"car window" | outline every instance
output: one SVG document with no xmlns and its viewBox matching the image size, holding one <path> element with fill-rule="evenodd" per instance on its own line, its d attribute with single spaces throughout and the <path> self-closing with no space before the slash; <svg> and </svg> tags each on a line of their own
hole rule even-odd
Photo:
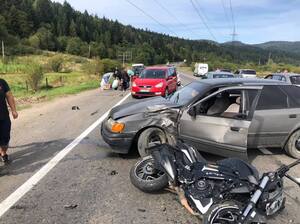
<svg viewBox="0 0 300 224">
<path fill-rule="evenodd" d="M 290 79 L 291 83 L 294 84 L 299 85 L 300 83 L 300 76 L 291 76 Z"/>
<path fill-rule="evenodd" d="M 253 75 L 256 75 L 256 71 L 254 70 L 243 70 L 242 69 L 241 74 Z"/>
<path fill-rule="evenodd" d="M 209 88 L 206 84 L 199 82 L 193 82 L 185 86 L 177 91 L 172 95 L 171 95 L 166 99 L 173 103 L 175 103 L 179 105 L 185 105 L 196 99 L 200 96 L 204 95 L 205 91 L 206 93 L 208 88 Z"/>
<path fill-rule="evenodd" d="M 234 76 L 230 74 L 222 73 L 218 74 L 213 74 L 213 78 L 233 78 Z"/>
<path fill-rule="evenodd" d="M 287 85 L 285 86 L 281 86 L 280 88 L 288 95 L 289 103 L 289 107 L 295 108 L 296 107 L 300 107 L 300 87 L 296 86 Z"/>
<path fill-rule="evenodd" d="M 286 81 L 286 77 L 282 75 L 273 75 L 272 78 L 274 80 L 282 81 Z"/>
<path fill-rule="evenodd" d="M 256 110 L 260 110 L 279 109 L 283 109 L 288 107 L 288 98 L 286 94 L 277 86 L 264 86 L 262 90 L 261 95 L 258 102 Z"/>
<path fill-rule="evenodd" d="M 253 104 L 259 90 L 240 90 L 234 89 L 232 90 L 225 90 L 211 97 L 206 100 L 195 106 L 194 110 L 196 115 L 201 115 L 219 117 L 229 118 L 236 119 L 248 119 L 250 114 L 251 108 L 253 108 Z"/>
<path fill-rule="evenodd" d="M 146 69 L 142 71 L 139 77 L 140 78 L 157 79 L 164 79 L 165 77 L 165 75 L 166 71 L 161 69 Z"/>
</svg>

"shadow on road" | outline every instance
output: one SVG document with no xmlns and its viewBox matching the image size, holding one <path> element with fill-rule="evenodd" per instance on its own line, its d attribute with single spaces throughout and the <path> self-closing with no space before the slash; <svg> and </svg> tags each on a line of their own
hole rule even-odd
<svg viewBox="0 0 300 224">
<path fill-rule="evenodd" d="M 64 139 L 55 140 L 46 142 L 36 142 L 28 144 L 18 146 L 14 146 L 10 147 L 10 157 L 12 158 L 13 162 L 9 165 L 8 169 L 9 171 L 9 175 L 16 175 L 24 173 L 30 173 L 34 172 L 40 168 L 50 160 L 57 152 L 61 150 L 70 143 L 70 140 Z"/>
</svg>

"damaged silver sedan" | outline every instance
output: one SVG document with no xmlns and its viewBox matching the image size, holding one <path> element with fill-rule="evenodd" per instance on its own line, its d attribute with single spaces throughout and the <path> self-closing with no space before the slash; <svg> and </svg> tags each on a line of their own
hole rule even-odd
<svg viewBox="0 0 300 224">
<path fill-rule="evenodd" d="M 254 149 L 260 147 L 278 147 L 284 149 L 291 157 L 300 158 L 300 87 L 294 86 L 277 81 L 258 79 L 213 79 L 193 82 L 166 98 L 159 97 L 137 102 L 132 102 L 115 107 L 110 112 L 107 118 L 101 125 L 101 133 L 103 138 L 111 147 L 113 151 L 126 154 L 131 150 L 137 149 L 141 157 L 147 154 L 146 149 L 154 143 L 164 143 L 175 144 L 180 139 L 194 146 L 199 150 L 223 156 L 247 157 L 247 149 Z"/>
</svg>

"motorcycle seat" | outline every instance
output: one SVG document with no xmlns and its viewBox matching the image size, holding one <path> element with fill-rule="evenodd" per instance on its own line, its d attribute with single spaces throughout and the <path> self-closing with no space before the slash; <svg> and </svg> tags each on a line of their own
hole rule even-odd
<svg viewBox="0 0 300 224">
<path fill-rule="evenodd" d="M 217 165 L 223 166 L 231 169 L 238 173 L 238 174 L 241 179 L 244 179 L 249 181 L 252 183 L 257 184 L 259 181 L 259 173 L 257 169 L 255 167 L 248 163 L 242 160 L 234 158 L 226 158 L 228 159 L 224 159 L 217 162 Z"/>
</svg>

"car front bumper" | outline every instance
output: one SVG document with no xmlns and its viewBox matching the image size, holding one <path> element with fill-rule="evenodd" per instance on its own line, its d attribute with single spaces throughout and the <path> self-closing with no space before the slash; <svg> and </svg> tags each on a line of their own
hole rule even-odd
<svg viewBox="0 0 300 224">
<path fill-rule="evenodd" d="M 133 133 L 127 134 L 129 133 L 114 133 L 107 129 L 105 124 L 106 120 L 101 124 L 101 134 L 104 141 L 110 146 L 112 151 L 115 152 L 123 154 L 128 154 L 132 146 L 133 141 L 135 134 Z"/>
</svg>

